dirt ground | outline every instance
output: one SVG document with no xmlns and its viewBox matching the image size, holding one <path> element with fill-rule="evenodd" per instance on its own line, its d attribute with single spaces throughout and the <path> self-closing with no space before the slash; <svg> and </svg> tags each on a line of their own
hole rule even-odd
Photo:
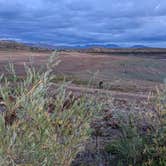
<svg viewBox="0 0 166 166">
<path fill-rule="evenodd" d="M 141 57 L 137 56 L 131 56 L 103 54 L 95 54 L 75 52 L 59 52 L 59 58 L 62 62 L 55 69 L 55 74 L 58 74 L 57 79 L 61 80 L 65 77 L 72 81 L 77 86 L 87 86 L 90 80 L 93 88 L 98 88 L 98 84 L 101 80 L 103 83 L 103 89 L 122 92 L 127 92 L 142 94 L 148 93 L 155 90 L 156 86 L 162 86 L 162 82 L 166 77 L 166 60 L 160 59 L 161 58 L 156 59 L 146 57 L 146 58 Z M 47 63 L 50 52 L 46 53 L 38 52 L 20 51 L 16 51 L 0 51 L 0 71 L 1 73 L 5 72 L 4 67 L 9 61 L 13 62 L 16 66 L 16 70 L 19 75 L 24 75 L 24 63 L 29 63 L 30 60 L 33 65 L 37 67 L 42 66 Z"/>
</svg>

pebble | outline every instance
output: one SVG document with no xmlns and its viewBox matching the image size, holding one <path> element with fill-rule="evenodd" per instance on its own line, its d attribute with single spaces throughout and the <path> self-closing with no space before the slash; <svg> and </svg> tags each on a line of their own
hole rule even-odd
<svg viewBox="0 0 166 166">
<path fill-rule="evenodd" d="M 0 113 L 4 113 L 6 111 L 4 107 L 0 105 Z"/>
</svg>

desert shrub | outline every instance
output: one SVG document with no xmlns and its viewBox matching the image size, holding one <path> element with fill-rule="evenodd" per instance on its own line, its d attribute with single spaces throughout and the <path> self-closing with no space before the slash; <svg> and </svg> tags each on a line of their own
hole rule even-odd
<svg viewBox="0 0 166 166">
<path fill-rule="evenodd" d="M 128 165 L 139 166 L 166 166 L 166 90 L 161 91 L 163 92 L 158 91 L 157 97 L 151 101 L 153 105 L 152 110 L 148 112 L 133 113 L 129 115 L 127 119 L 119 118 L 120 124 L 120 135 L 119 139 L 113 141 L 106 146 L 106 151 L 115 157 L 114 159 L 118 162 L 114 165 L 123 165 L 130 166 Z"/>
<path fill-rule="evenodd" d="M 4 166 L 15 165 L 46 165 L 69 166 L 76 155 L 81 149 L 88 136 L 89 123 L 99 108 L 99 106 L 93 104 L 93 100 L 86 99 L 86 97 L 76 97 L 69 92 L 66 91 L 63 85 L 55 89 L 49 89 L 52 85 L 52 72 L 51 68 L 55 61 L 52 58 L 47 67 L 47 72 L 41 72 L 33 68 L 25 66 L 26 75 L 24 79 L 18 81 L 17 76 L 14 71 L 14 67 L 10 65 L 10 72 L 13 73 L 13 79 L 1 76 L 1 82 L 0 93 L 1 99 L 0 107 L 1 111 L 0 116 L 0 165 Z M 51 97 L 49 92 L 56 90 L 56 96 Z"/>
</svg>

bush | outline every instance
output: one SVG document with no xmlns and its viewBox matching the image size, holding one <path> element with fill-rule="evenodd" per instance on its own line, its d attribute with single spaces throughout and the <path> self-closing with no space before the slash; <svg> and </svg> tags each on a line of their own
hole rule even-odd
<svg viewBox="0 0 166 166">
<path fill-rule="evenodd" d="M 2 84 L 0 90 L 1 97 L 0 129 L 0 165 L 5 166 L 22 164 L 27 165 L 46 165 L 69 166 L 76 155 L 81 149 L 88 136 L 89 123 L 99 108 L 95 104 L 95 107 L 92 100 L 87 100 L 86 97 L 75 98 L 71 93 L 66 92 L 65 88 L 62 86 L 56 89 L 50 89 L 57 91 L 57 95 L 52 98 L 49 94 L 49 87 L 53 84 L 51 80 L 53 79 L 52 75 L 52 71 L 50 68 L 55 63 L 52 59 L 48 66 L 47 72 L 40 72 L 32 68 L 25 66 L 26 75 L 24 79 L 18 79 L 13 69 L 14 69 L 10 63 L 10 72 L 12 79 L 1 76 L 1 82 Z"/>
<path fill-rule="evenodd" d="M 165 166 L 166 164 L 166 90 L 165 91 L 164 89 L 162 93 L 158 91 L 158 94 L 156 98 L 152 101 L 153 105 L 155 105 L 153 109 L 149 112 L 134 113 L 129 115 L 128 119 L 121 119 L 120 131 L 121 135 L 119 139 L 115 140 L 106 146 L 106 151 L 115 156 L 117 163 L 117 165 L 123 165 L 130 166 L 128 165 L 137 166 Z"/>
</svg>

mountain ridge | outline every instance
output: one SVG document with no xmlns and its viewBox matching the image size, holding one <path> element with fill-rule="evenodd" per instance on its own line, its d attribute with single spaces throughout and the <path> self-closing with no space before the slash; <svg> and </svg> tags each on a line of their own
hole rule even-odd
<svg viewBox="0 0 166 166">
<path fill-rule="evenodd" d="M 19 50 L 39 51 L 49 51 L 58 50 L 62 50 L 66 51 L 66 50 L 70 51 L 74 50 L 81 51 L 96 51 L 96 52 L 112 50 L 129 50 L 127 51 L 132 50 L 166 50 L 166 48 L 155 48 L 149 47 L 142 45 L 134 45 L 130 47 L 124 47 L 114 44 L 93 44 L 89 44 L 82 46 L 83 45 L 69 46 L 62 45 L 60 46 L 56 46 L 49 44 L 37 43 L 19 42 L 12 40 L 0 40 L 0 50 L 14 49 Z"/>
</svg>

